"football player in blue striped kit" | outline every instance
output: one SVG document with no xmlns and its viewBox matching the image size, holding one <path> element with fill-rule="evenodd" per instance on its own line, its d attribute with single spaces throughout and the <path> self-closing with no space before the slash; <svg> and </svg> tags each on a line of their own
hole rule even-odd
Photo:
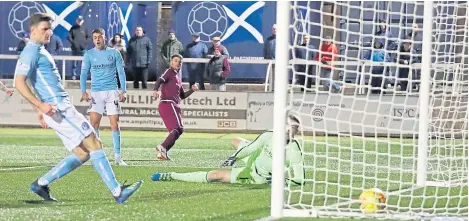
<svg viewBox="0 0 469 221">
<path fill-rule="evenodd" d="M 121 138 L 120 129 L 118 124 L 121 111 L 119 102 L 125 101 L 126 85 L 126 77 L 123 63 L 123 59 L 119 51 L 113 48 L 106 46 L 106 41 L 105 32 L 101 27 L 92 31 L 92 36 L 95 47 L 86 52 L 83 59 L 80 80 L 80 85 L 82 93 L 81 101 L 91 101 L 88 110 L 90 117 L 90 121 L 99 138 L 99 129 L 102 116 L 105 111 L 109 117 L 112 134 L 113 143 L 114 147 L 115 161 L 117 165 L 128 166 L 121 158 Z M 91 98 L 86 90 L 86 82 L 89 72 L 91 72 Z M 121 83 L 121 91 L 118 90 L 117 77 L 118 72 Z"/>
<path fill-rule="evenodd" d="M 52 17 L 44 13 L 36 13 L 30 17 L 29 25 L 31 37 L 26 46 L 20 55 L 16 66 L 14 84 L 16 89 L 25 99 L 29 101 L 38 112 L 38 116 L 41 126 L 53 128 L 65 146 L 72 154 L 66 157 L 50 170 L 30 185 L 31 190 L 46 201 L 57 201 L 50 193 L 49 185 L 53 182 L 74 170 L 90 159 L 93 167 L 98 173 L 112 194 L 117 203 L 123 203 L 140 188 L 142 180 L 129 185 L 122 185 L 117 181 L 111 166 L 102 148 L 102 143 L 97 137 L 94 130 L 86 118 L 75 109 L 69 96 L 62 85 L 60 75 L 53 58 L 44 47 L 50 40 L 52 33 Z M 29 79 L 36 96 L 25 82 Z M 74 188 L 83 188 L 78 185 Z"/>
</svg>

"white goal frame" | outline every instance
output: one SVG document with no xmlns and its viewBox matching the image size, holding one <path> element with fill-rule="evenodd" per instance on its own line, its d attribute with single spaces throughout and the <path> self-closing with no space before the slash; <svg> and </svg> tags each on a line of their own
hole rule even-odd
<svg viewBox="0 0 469 221">
<path fill-rule="evenodd" d="M 320 212 L 323 215 L 341 214 L 346 217 L 363 217 L 363 214 L 348 212 L 329 211 L 324 213 L 316 209 L 312 206 L 307 208 L 297 209 L 286 208 L 285 205 L 285 140 L 287 139 L 285 130 L 287 111 L 287 99 L 289 95 L 288 86 L 289 84 L 288 79 L 289 63 L 290 39 L 290 31 L 293 26 L 290 21 L 291 15 L 291 1 L 277 1 L 277 24 L 278 31 L 276 38 L 276 57 L 275 64 L 276 66 L 274 92 L 273 129 L 274 136 L 273 141 L 273 151 L 271 203 L 271 210 L 269 220 L 278 219 L 284 217 L 318 217 Z M 419 108 L 420 119 L 428 119 L 430 110 L 429 104 L 431 95 L 430 92 L 432 63 L 431 58 L 432 50 L 433 0 L 428 1 L 424 1 L 424 11 L 422 48 L 421 73 L 421 81 L 419 93 L 419 107 L 428 107 L 426 108 Z M 427 181 L 427 158 L 429 150 L 429 125 L 427 121 L 419 121 L 418 142 L 417 171 L 417 177 L 415 185 L 408 189 L 400 190 L 393 194 L 397 194 L 426 186 L 440 186 L 444 187 L 453 184 L 431 181 Z M 407 214 L 388 214 L 387 218 L 401 218 L 408 219 L 412 217 L 417 217 Z M 465 12 L 469 15 L 469 9 Z"/>
</svg>

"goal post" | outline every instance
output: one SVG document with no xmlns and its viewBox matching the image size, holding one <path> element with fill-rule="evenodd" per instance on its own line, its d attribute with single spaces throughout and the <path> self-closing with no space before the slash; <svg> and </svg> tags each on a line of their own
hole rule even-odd
<svg viewBox="0 0 469 221">
<path fill-rule="evenodd" d="M 417 186 L 425 186 L 427 171 L 428 139 L 428 119 L 430 91 L 431 60 L 431 56 L 422 56 L 422 62 L 420 82 L 419 105 L 419 115 L 418 152 L 417 182 Z M 433 1 L 426 1 L 424 4 L 424 9 L 423 28 L 424 32 L 422 42 L 422 54 L 432 55 L 432 37 Z"/>
<path fill-rule="evenodd" d="M 273 145 L 272 162 L 285 162 L 285 143 L 286 137 L 285 126 L 287 122 L 286 118 L 286 114 L 288 75 L 286 73 L 288 69 L 289 53 L 289 31 L 277 31 L 276 42 L 283 42 L 286 44 L 276 44 L 276 50 L 275 54 L 276 58 L 275 68 L 280 72 L 275 71 L 274 96 L 274 103 L 273 118 L 275 119 L 273 123 L 273 137 L 274 135 Z M 285 183 L 284 164 L 280 163 L 273 163 L 272 167 L 272 171 L 283 171 L 272 174 L 271 211 L 271 216 L 275 218 L 280 218 L 283 214 L 284 196 L 283 192 Z M 277 29 L 289 30 L 290 22 L 290 1 L 277 1 L 277 10 L 276 14 L 277 20 Z"/>
<path fill-rule="evenodd" d="M 443 217 L 467 218 L 468 214 L 469 93 L 468 54 L 469 10 L 468 1 L 277 1 L 277 23 L 273 123 L 274 127 L 271 205 L 271 218 L 294 217 L 368 218 L 383 219 L 429 219 Z M 296 138 L 302 149 L 305 173 L 304 183 L 298 187 L 284 181 L 294 175 L 285 167 L 288 163 L 285 153 L 285 129 L 287 113 L 293 113 L 300 118 L 300 131 Z M 380 188 L 386 195 L 386 202 L 378 203 L 379 209 L 370 213 L 362 210 L 359 196 L 365 189 Z M 321 45 L 330 43 L 327 50 L 337 47 L 338 54 L 321 50 Z"/>
</svg>

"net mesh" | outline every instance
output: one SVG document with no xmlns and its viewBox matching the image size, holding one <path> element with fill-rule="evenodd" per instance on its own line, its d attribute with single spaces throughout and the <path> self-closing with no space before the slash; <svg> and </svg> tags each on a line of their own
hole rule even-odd
<svg viewBox="0 0 469 221">
<path fill-rule="evenodd" d="M 456 216 L 467 217 L 468 213 L 468 56 L 468 4 L 464 1 L 437 1 L 433 3 L 433 32 L 422 30 L 424 2 L 411 1 L 387 1 L 365 2 L 354 1 L 320 2 L 307 2 L 295 1 L 291 3 L 292 20 L 290 27 L 291 38 L 290 49 L 293 57 L 290 68 L 294 84 L 289 90 L 287 106 L 289 110 L 301 117 L 301 130 L 297 138 L 302 145 L 306 177 L 304 186 L 285 186 L 285 208 L 294 211 L 293 216 L 314 208 L 319 216 L 338 217 L 366 217 L 408 219 L 437 216 Z M 424 186 L 416 186 L 418 157 L 419 120 L 428 123 L 427 181 Z M 380 188 L 387 196 L 384 209 L 365 215 L 358 199 L 362 191 L 371 188 Z M 421 56 L 431 56 L 430 101 L 428 107 L 420 107 L 419 98 L 421 65 Z M 432 55 L 421 55 L 422 34 L 432 34 Z M 428 119 L 419 119 L 420 108 L 428 108 Z M 337 47 L 337 56 L 330 52 Z M 333 46 L 326 45 L 329 37 Z M 287 173 L 287 179 L 293 173 Z"/>
</svg>

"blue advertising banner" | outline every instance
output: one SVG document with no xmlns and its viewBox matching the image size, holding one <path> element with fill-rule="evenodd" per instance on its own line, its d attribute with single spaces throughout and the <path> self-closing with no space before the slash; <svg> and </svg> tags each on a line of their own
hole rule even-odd
<svg viewBox="0 0 469 221">
<path fill-rule="evenodd" d="M 106 32 L 108 39 L 117 33 L 123 34 L 126 44 L 133 35 L 136 25 L 142 25 L 146 31 L 146 35 L 154 42 L 153 53 L 156 54 L 157 22 L 158 14 L 158 2 L 122 1 L 97 2 L 69 1 L 62 2 L 58 1 L 14 1 L 10 2 L 0 2 L 0 18 L 3 22 L 0 23 L 0 54 L 18 54 L 17 47 L 23 36 L 28 30 L 29 17 L 33 14 L 39 12 L 45 12 L 54 17 L 53 27 L 53 33 L 60 38 L 64 47 L 57 55 L 71 55 L 70 43 L 67 39 L 69 29 L 76 23 L 76 18 L 80 15 L 84 17 L 84 25 L 88 30 L 90 36 L 92 31 L 94 28 L 103 28 Z M 11 78 L 13 74 L 16 61 L 2 59 L 0 62 L 0 78 Z M 151 72 L 156 73 L 156 62 L 152 62 Z M 70 76 L 71 65 L 67 65 L 66 73 Z M 88 43 L 88 49 L 93 47 L 91 36 Z M 157 60 L 155 56 L 153 60 Z"/>
<path fill-rule="evenodd" d="M 273 26 L 276 22 L 276 2 L 260 1 L 244 1 L 240 2 L 230 1 L 221 2 L 215 1 L 207 1 L 203 2 L 177 2 L 173 4 L 172 27 L 176 31 L 176 35 L 183 45 L 187 45 L 192 41 L 191 36 L 194 33 L 200 33 L 200 39 L 209 46 L 213 45 L 210 40 L 214 37 L 221 37 L 221 44 L 225 46 L 229 52 L 230 59 L 249 59 L 253 60 L 264 59 L 263 51 L 265 40 L 273 34 Z M 320 7 L 321 2 L 308 2 L 296 2 L 299 6 L 292 15 L 300 22 L 295 23 L 295 29 L 297 34 L 310 34 L 319 33 L 319 26 L 311 27 L 307 21 L 320 22 L 320 15 L 317 11 Z M 268 65 L 246 64 L 231 64 L 232 71 L 227 81 L 258 82 L 264 82 Z M 299 39 L 292 30 L 292 39 Z M 183 69 L 183 78 L 188 76 L 187 71 Z M 315 10 L 306 10 L 306 8 L 317 9 Z"/>
<path fill-rule="evenodd" d="M 272 35 L 272 27 L 276 20 L 276 11 L 275 2 L 250 1 L 236 2 L 216 2 L 206 1 L 204 2 L 178 2 L 173 4 L 172 26 L 175 31 L 178 38 L 185 46 L 192 41 L 191 36 L 194 33 L 200 33 L 201 41 L 205 42 L 208 47 L 212 46 L 211 39 L 214 37 L 220 37 L 222 45 L 226 47 L 230 55 L 230 59 L 237 59 L 239 58 L 257 60 L 255 59 L 263 59 L 263 47 L 265 39 Z M 228 79 L 230 81 L 247 81 L 252 82 L 265 80 L 267 65 L 245 64 L 231 64 L 232 71 Z M 187 71 L 183 69 L 183 78 L 188 76 Z"/>
</svg>

